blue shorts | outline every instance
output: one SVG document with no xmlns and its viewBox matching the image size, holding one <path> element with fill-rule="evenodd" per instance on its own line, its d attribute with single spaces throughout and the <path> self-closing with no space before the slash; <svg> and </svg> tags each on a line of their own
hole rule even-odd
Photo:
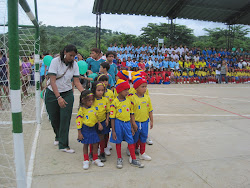
<svg viewBox="0 0 250 188">
<path fill-rule="evenodd" d="M 90 127 L 87 126 L 83 124 L 82 127 L 81 132 L 83 136 L 83 140 L 77 140 L 80 142 L 84 144 L 92 144 L 100 142 L 100 140 L 96 130 L 96 126 Z"/>
<path fill-rule="evenodd" d="M 138 129 L 135 133 L 133 137 L 134 141 L 134 143 L 137 143 L 138 139 L 139 141 L 139 138 L 142 143 L 146 143 L 146 140 L 148 136 L 148 126 L 149 120 L 148 120 L 144 122 L 137 122 L 136 120 L 137 127 L 138 125 Z"/>
<path fill-rule="evenodd" d="M 170 84 L 170 82 L 165 82 L 162 84 Z"/>
<path fill-rule="evenodd" d="M 133 144 L 134 142 L 132 134 L 130 121 L 125 122 L 118 119 L 115 119 L 115 130 L 117 139 L 115 141 L 112 136 L 113 136 L 113 132 L 111 135 L 110 142 L 114 143 L 119 144 L 123 141 L 125 141 L 129 144 Z"/>
<path fill-rule="evenodd" d="M 103 126 L 103 130 L 102 131 L 98 130 L 98 125 L 96 126 L 96 130 L 98 134 L 108 134 L 110 131 L 110 121 L 107 127 L 105 122 L 107 121 L 105 120 L 101 122 L 102 126 Z"/>
</svg>

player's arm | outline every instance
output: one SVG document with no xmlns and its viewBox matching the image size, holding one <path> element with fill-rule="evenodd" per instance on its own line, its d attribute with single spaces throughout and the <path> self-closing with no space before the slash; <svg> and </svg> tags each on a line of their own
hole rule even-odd
<svg viewBox="0 0 250 188">
<path fill-rule="evenodd" d="M 138 127 L 135 122 L 135 119 L 134 114 L 130 114 L 130 119 L 131 117 L 130 123 L 131 121 L 131 126 L 135 132 L 137 131 Z"/>
</svg>

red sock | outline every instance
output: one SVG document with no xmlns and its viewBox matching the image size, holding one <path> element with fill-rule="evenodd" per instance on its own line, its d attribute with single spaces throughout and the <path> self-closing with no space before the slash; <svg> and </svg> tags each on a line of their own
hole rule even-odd
<svg viewBox="0 0 250 188">
<path fill-rule="evenodd" d="M 117 157 L 120 158 L 122 158 L 121 153 L 121 144 L 116 144 Z"/>
<path fill-rule="evenodd" d="M 104 139 L 100 141 L 100 153 L 104 153 L 105 143 L 105 139 Z"/>
<path fill-rule="evenodd" d="M 96 161 L 94 160 L 98 159 L 98 154 L 93 154 L 93 160 Z"/>
<path fill-rule="evenodd" d="M 146 153 L 145 152 L 146 143 L 140 143 L 140 154 Z"/>
<path fill-rule="evenodd" d="M 128 144 L 128 148 L 130 152 L 130 157 L 131 155 L 132 159 L 136 159 L 135 152 L 134 144 Z"/>
<path fill-rule="evenodd" d="M 84 154 L 84 161 L 89 161 L 89 157 L 88 154 Z"/>
<path fill-rule="evenodd" d="M 92 154 L 92 148 L 93 150 L 92 146 L 93 148 L 92 144 L 89 144 L 89 151 L 90 149 L 89 154 Z"/>
</svg>

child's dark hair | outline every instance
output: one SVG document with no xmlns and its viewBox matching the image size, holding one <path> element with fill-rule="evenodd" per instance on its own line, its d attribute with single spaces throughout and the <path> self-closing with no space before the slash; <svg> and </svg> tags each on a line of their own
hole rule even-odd
<svg viewBox="0 0 250 188">
<path fill-rule="evenodd" d="M 96 81 L 102 82 L 103 81 L 108 81 L 108 79 L 109 79 L 107 75 L 101 74 L 103 75 L 98 76 Z"/>
<path fill-rule="evenodd" d="M 90 90 L 85 90 L 83 91 L 82 91 L 80 96 L 79 107 L 83 106 L 84 104 L 83 99 L 87 99 L 88 95 L 92 93 Z"/>
<path fill-rule="evenodd" d="M 108 55 L 113 55 L 115 59 L 116 55 L 116 53 L 112 51 L 108 51 L 106 54 L 106 57 L 110 56 Z"/>
<path fill-rule="evenodd" d="M 89 51 L 94 51 L 95 53 L 100 54 L 101 52 L 101 50 L 97 48 L 93 48 Z"/>
<path fill-rule="evenodd" d="M 104 68 L 106 68 L 107 72 L 110 68 L 110 66 L 108 62 L 104 62 L 99 65 L 102 66 Z"/>
<path fill-rule="evenodd" d="M 96 91 L 98 84 L 101 84 L 101 82 L 95 81 L 92 85 L 91 91 L 94 95 L 96 98 Z M 103 84 L 104 88 L 105 88 L 105 87 Z M 104 97 L 104 92 L 103 95 Z"/>
</svg>

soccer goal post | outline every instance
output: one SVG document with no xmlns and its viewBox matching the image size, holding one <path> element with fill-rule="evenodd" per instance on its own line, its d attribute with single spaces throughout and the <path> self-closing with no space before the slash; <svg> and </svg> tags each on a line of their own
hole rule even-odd
<svg viewBox="0 0 250 188">
<path fill-rule="evenodd" d="M 40 93 L 39 56 L 39 25 L 37 19 L 32 12 L 26 0 L 7 0 L 7 22 L 0 25 L 7 28 L 7 32 L 2 35 L 7 35 L 5 42 L 6 48 L 4 49 L 6 60 L 8 57 L 9 77 L 7 86 L 9 89 L 9 99 L 10 105 L 12 130 L 14 151 L 13 155 L 14 161 L 15 183 L 12 183 L 13 177 L 8 177 L 8 173 L 2 172 L 5 176 L 7 184 L 9 183 L 10 187 L 27 188 L 24 144 L 23 127 L 23 117 L 22 113 L 25 106 L 25 96 L 28 105 L 30 98 L 34 98 L 35 100 L 33 106 L 35 106 L 35 123 L 40 123 L 41 119 L 40 112 Z M 31 55 L 27 56 L 27 53 L 34 54 L 32 56 L 34 64 L 34 73 L 29 73 L 25 78 L 20 72 L 20 67 L 21 57 L 27 58 L 27 57 L 31 58 Z M 19 12 L 20 6 L 25 13 L 27 18 L 31 21 L 31 25 L 20 25 L 19 20 Z M 33 37 L 30 30 L 24 30 L 28 28 L 35 30 L 35 34 Z M 27 83 L 33 83 L 33 87 L 30 87 Z M 29 91 L 30 95 L 25 95 L 25 92 Z M 8 160 L 9 165 L 11 166 L 10 160 L 11 156 Z M 35 92 L 31 92 L 34 87 Z M 30 107 L 29 108 L 30 111 L 34 111 Z M 23 34 L 23 38 L 19 37 Z M 4 124 L 8 124 L 7 120 Z M 19 87 L 22 86 L 22 91 Z M 24 87 L 27 90 L 23 90 Z M 36 0 L 35 3 L 36 8 Z M 29 79 L 33 76 L 33 78 Z"/>
</svg>

